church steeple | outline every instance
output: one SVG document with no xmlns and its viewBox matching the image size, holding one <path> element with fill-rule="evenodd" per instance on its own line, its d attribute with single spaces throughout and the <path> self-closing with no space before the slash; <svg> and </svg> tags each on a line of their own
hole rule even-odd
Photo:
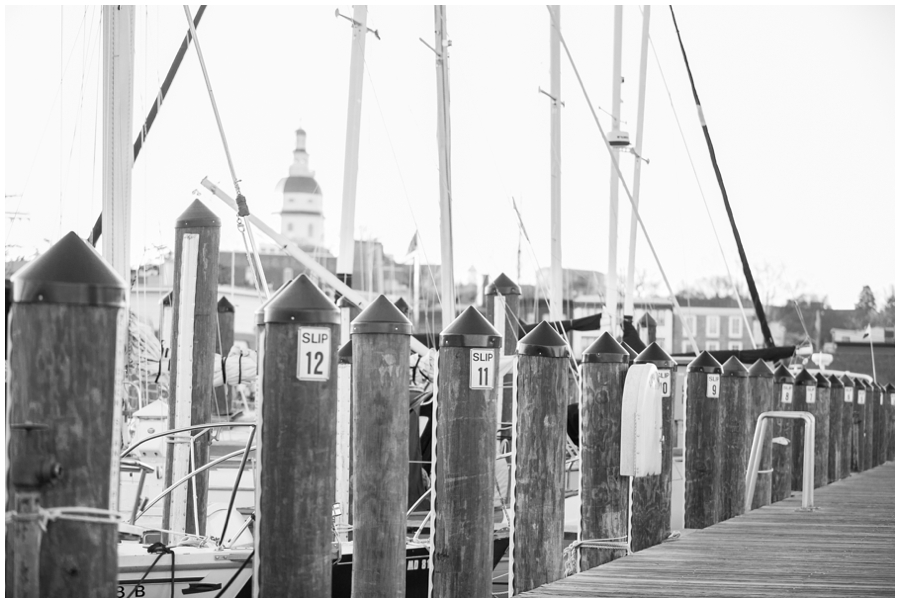
<svg viewBox="0 0 900 603">
<path fill-rule="evenodd" d="M 309 171 L 309 156 L 306 150 L 306 132 L 302 128 L 296 129 L 296 146 L 293 153 L 294 157 L 294 161 L 289 170 L 290 176 L 314 176 L 314 172 Z"/>
</svg>

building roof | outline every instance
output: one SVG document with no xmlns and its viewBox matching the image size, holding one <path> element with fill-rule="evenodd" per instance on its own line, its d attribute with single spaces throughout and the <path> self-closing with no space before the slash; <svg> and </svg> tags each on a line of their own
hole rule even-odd
<svg viewBox="0 0 900 603">
<path fill-rule="evenodd" d="M 322 195 L 322 190 L 314 178 L 309 176 L 290 176 L 280 180 L 276 188 L 277 192 L 282 193 L 306 193 Z"/>
</svg>

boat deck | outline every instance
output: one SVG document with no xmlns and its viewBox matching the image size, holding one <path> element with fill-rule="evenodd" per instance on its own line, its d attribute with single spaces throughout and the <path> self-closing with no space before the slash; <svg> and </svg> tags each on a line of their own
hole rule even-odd
<svg viewBox="0 0 900 603">
<path fill-rule="evenodd" d="M 889 463 L 815 490 L 813 512 L 800 511 L 800 493 L 796 491 L 791 498 L 701 530 L 688 531 L 679 538 L 522 594 L 528 597 L 895 597 L 895 466 Z"/>
</svg>

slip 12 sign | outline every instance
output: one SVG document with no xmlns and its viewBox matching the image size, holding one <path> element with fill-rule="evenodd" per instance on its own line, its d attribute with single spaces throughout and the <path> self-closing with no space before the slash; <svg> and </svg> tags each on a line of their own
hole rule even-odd
<svg viewBox="0 0 900 603">
<path fill-rule="evenodd" d="M 494 366 L 497 350 L 493 349 L 470 349 L 470 389 L 493 389 L 495 380 L 495 371 Z"/>
<path fill-rule="evenodd" d="M 331 355 L 331 330 L 326 327 L 298 327 L 297 379 L 301 381 L 327 381 L 330 375 Z"/>
</svg>

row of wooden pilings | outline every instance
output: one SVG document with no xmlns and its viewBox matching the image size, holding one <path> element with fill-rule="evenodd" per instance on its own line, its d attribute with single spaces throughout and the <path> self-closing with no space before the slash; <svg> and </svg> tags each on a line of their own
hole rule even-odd
<svg viewBox="0 0 900 603">
<path fill-rule="evenodd" d="M 109 511 L 118 509 L 119 404 L 124 374 L 125 285 L 85 242 L 72 232 L 13 278 L 14 299 L 9 318 L 9 459 L 6 552 L 8 596 L 114 596 L 116 581 L 116 523 Z M 566 341 L 546 322 L 517 341 L 502 326 L 512 322 L 517 288 L 501 275 L 493 288 L 493 324 L 470 306 L 441 334 L 434 418 L 431 578 L 433 596 L 491 596 L 494 479 L 498 413 L 512 440 L 510 594 L 517 594 L 563 577 L 565 425 L 572 361 Z M 304 275 L 286 285 L 261 308 L 263 326 L 259 332 L 257 525 L 254 594 L 268 597 L 330 597 L 333 555 L 331 510 L 335 491 L 340 309 Z M 582 570 L 663 541 L 670 532 L 674 363 L 656 343 L 636 356 L 605 333 L 582 354 L 579 423 L 581 521 L 577 562 Z M 721 367 L 705 352 L 689 366 L 686 383 L 685 527 L 702 527 L 740 513 L 751 417 L 764 410 L 783 406 L 822 413 L 824 461 L 816 469 L 817 485 L 849 475 L 851 457 L 861 471 L 893 456 L 893 389 L 818 382 L 803 370 L 795 379 L 781 366 L 773 373 L 758 362 L 748 372 L 734 358 Z M 410 322 L 383 296 L 368 306 L 351 324 L 353 597 L 405 595 Z M 171 394 L 193 400 L 189 425 L 208 421 L 213 379 L 200 368 L 212 364 L 217 236 L 218 220 L 198 200 L 178 220 L 176 257 L 176 280 L 201 280 L 207 291 L 193 293 L 192 315 L 174 315 L 175 337 L 189 335 L 186 343 L 173 342 L 173 366 L 178 366 L 178 350 L 190 354 L 197 371 L 180 385 L 173 379 Z M 630 478 L 622 475 L 622 411 L 625 382 L 630 365 L 654 364 L 662 407 L 661 474 Z M 760 505 L 782 498 L 799 471 L 796 426 L 775 422 L 771 474 L 764 456 L 758 489 Z M 499 351 L 513 349 L 518 357 L 514 394 L 500 399 Z"/>
<path fill-rule="evenodd" d="M 745 512 L 746 475 L 756 421 L 762 412 L 784 410 L 809 412 L 815 417 L 813 486 L 817 488 L 850 476 L 851 471 L 864 471 L 894 458 L 894 385 L 885 386 L 862 379 L 818 373 L 814 376 L 804 368 L 795 375 L 782 364 L 778 364 L 774 372 L 760 359 L 748 369 L 735 357 L 720 365 L 708 352 L 704 352 L 687 367 L 685 389 L 686 423 L 685 446 L 685 528 L 704 528 Z M 751 509 L 786 499 L 793 491 L 802 490 L 805 425 L 801 420 L 780 418 L 769 421 L 760 440 L 761 455 Z"/>
</svg>

